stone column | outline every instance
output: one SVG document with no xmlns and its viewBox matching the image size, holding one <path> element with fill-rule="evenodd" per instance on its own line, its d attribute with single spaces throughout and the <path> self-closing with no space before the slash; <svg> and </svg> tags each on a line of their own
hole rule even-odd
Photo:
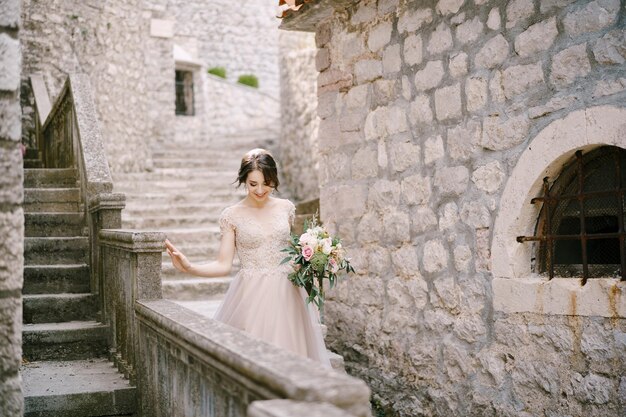
<svg viewBox="0 0 626 417">
<path fill-rule="evenodd" d="M 19 101 L 21 62 L 19 34 L 21 4 L 19 0 L 6 0 L 1 2 L 0 13 L 0 173 L 0 237 L 0 315 L 0 408 L 4 417 L 15 417 L 23 415 L 23 397 L 19 372 L 21 357 L 22 307 L 21 292 L 23 284 L 24 217 L 22 208 L 23 196 L 23 165 L 20 145 L 21 137 L 21 113 Z"/>
<path fill-rule="evenodd" d="M 104 321 L 110 325 L 110 345 L 113 358 L 120 370 L 133 381 L 135 376 L 136 334 L 135 300 L 147 300 L 162 299 L 162 292 L 160 272 L 166 234 L 158 232 L 141 232 L 129 230 L 100 230 L 99 235 L 100 266 L 102 271 L 103 307 Z"/>
</svg>

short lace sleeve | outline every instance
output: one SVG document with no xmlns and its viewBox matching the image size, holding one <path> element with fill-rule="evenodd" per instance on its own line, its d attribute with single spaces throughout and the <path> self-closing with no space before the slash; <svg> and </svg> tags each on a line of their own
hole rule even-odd
<svg viewBox="0 0 626 417">
<path fill-rule="evenodd" d="M 287 200 L 288 205 L 289 220 L 289 224 L 292 225 L 294 224 L 296 213 L 296 208 L 294 204 L 291 201 Z"/>
<path fill-rule="evenodd" d="M 219 219 L 220 233 L 222 236 L 225 232 L 230 230 L 235 231 L 236 229 L 232 216 L 232 211 L 230 207 L 223 210 Z"/>
</svg>

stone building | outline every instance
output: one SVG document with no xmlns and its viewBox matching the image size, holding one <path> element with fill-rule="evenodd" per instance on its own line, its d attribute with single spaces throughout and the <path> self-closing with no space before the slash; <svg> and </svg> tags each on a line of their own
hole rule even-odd
<svg viewBox="0 0 626 417">
<path fill-rule="evenodd" d="M 0 244 L 0 409 L 3 415 L 19 417 L 23 412 L 23 400 L 19 368 L 21 360 L 22 320 L 22 298 L 21 294 L 23 265 L 24 233 L 24 218 L 22 206 L 23 194 L 23 181 L 22 158 L 20 146 L 21 130 L 19 91 L 21 66 L 20 51 L 20 1 L 16 0 L 2 1 L 0 9 L 0 230 L 2 237 Z"/>
<path fill-rule="evenodd" d="M 497 0 L 380 0 L 376 1 L 322 0 L 306 2 L 298 11 L 287 12 L 280 28 L 315 32 L 317 46 L 320 202 L 322 219 L 346 241 L 358 273 L 340 284 L 326 307 L 331 346 L 344 357 L 351 373 L 365 379 L 373 390 L 378 416 L 617 416 L 626 414 L 626 307 L 623 240 L 623 165 L 626 142 L 626 72 L 625 5 L 617 0 L 573 1 Z M 577 197 L 585 201 L 582 212 Z"/>
</svg>

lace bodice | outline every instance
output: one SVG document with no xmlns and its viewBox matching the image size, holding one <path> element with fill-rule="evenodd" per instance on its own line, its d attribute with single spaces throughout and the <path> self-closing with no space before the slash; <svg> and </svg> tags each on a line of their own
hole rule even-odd
<svg viewBox="0 0 626 417">
<path fill-rule="evenodd" d="M 287 255 L 280 251 L 287 246 L 290 238 L 290 227 L 295 217 L 295 206 L 288 200 L 276 199 L 275 204 L 272 208 L 269 215 L 261 219 L 256 218 L 251 210 L 257 210 L 239 204 L 223 209 L 219 222 L 222 233 L 229 228 L 233 229 L 235 233 L 235 242 L 242 269 L 255 269 L 278 268 L 282 260 Z"/>
</svg>

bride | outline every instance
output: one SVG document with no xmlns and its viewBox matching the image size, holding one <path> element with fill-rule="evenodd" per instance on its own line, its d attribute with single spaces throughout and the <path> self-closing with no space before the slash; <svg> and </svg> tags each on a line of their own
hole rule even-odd
<svg viewBox="0 0 626 417">
<path fill-rule="evenodd" d="M 197 265 L 190 262 L 170 241 L 166 240 L 167 251 L 176 269 L 193 275 L 204 277 L 217 277 L 229 274 L 236 249 L 241 263 L 241 269 L 232 282 L 214 318 L 220 321 L 245 331 L 254 337 L 274 345 L 312 359 L 330 368 L 329 361 L 316 312 L 305 301 L 306 293 L 303 288 L 295 287 L 287 278 L 291 268 L 288 264 L 279 265 L 285 254 L 280 250 L 287 246 L 290 235 L 290 228 L 295 216 L 295 207 L 289 200 L 272 197 L 271 193 L 279 187 L 276 164 L 270 153 L 262 149 L 253 149 L 243 157 L 237 179 L 239 185 L 244 184 L 248 195 L 240 202 L 223 210 L 219 220 L 221 235 L 221 241 L 217 260 L 207 264 Z"/>
</svg>

